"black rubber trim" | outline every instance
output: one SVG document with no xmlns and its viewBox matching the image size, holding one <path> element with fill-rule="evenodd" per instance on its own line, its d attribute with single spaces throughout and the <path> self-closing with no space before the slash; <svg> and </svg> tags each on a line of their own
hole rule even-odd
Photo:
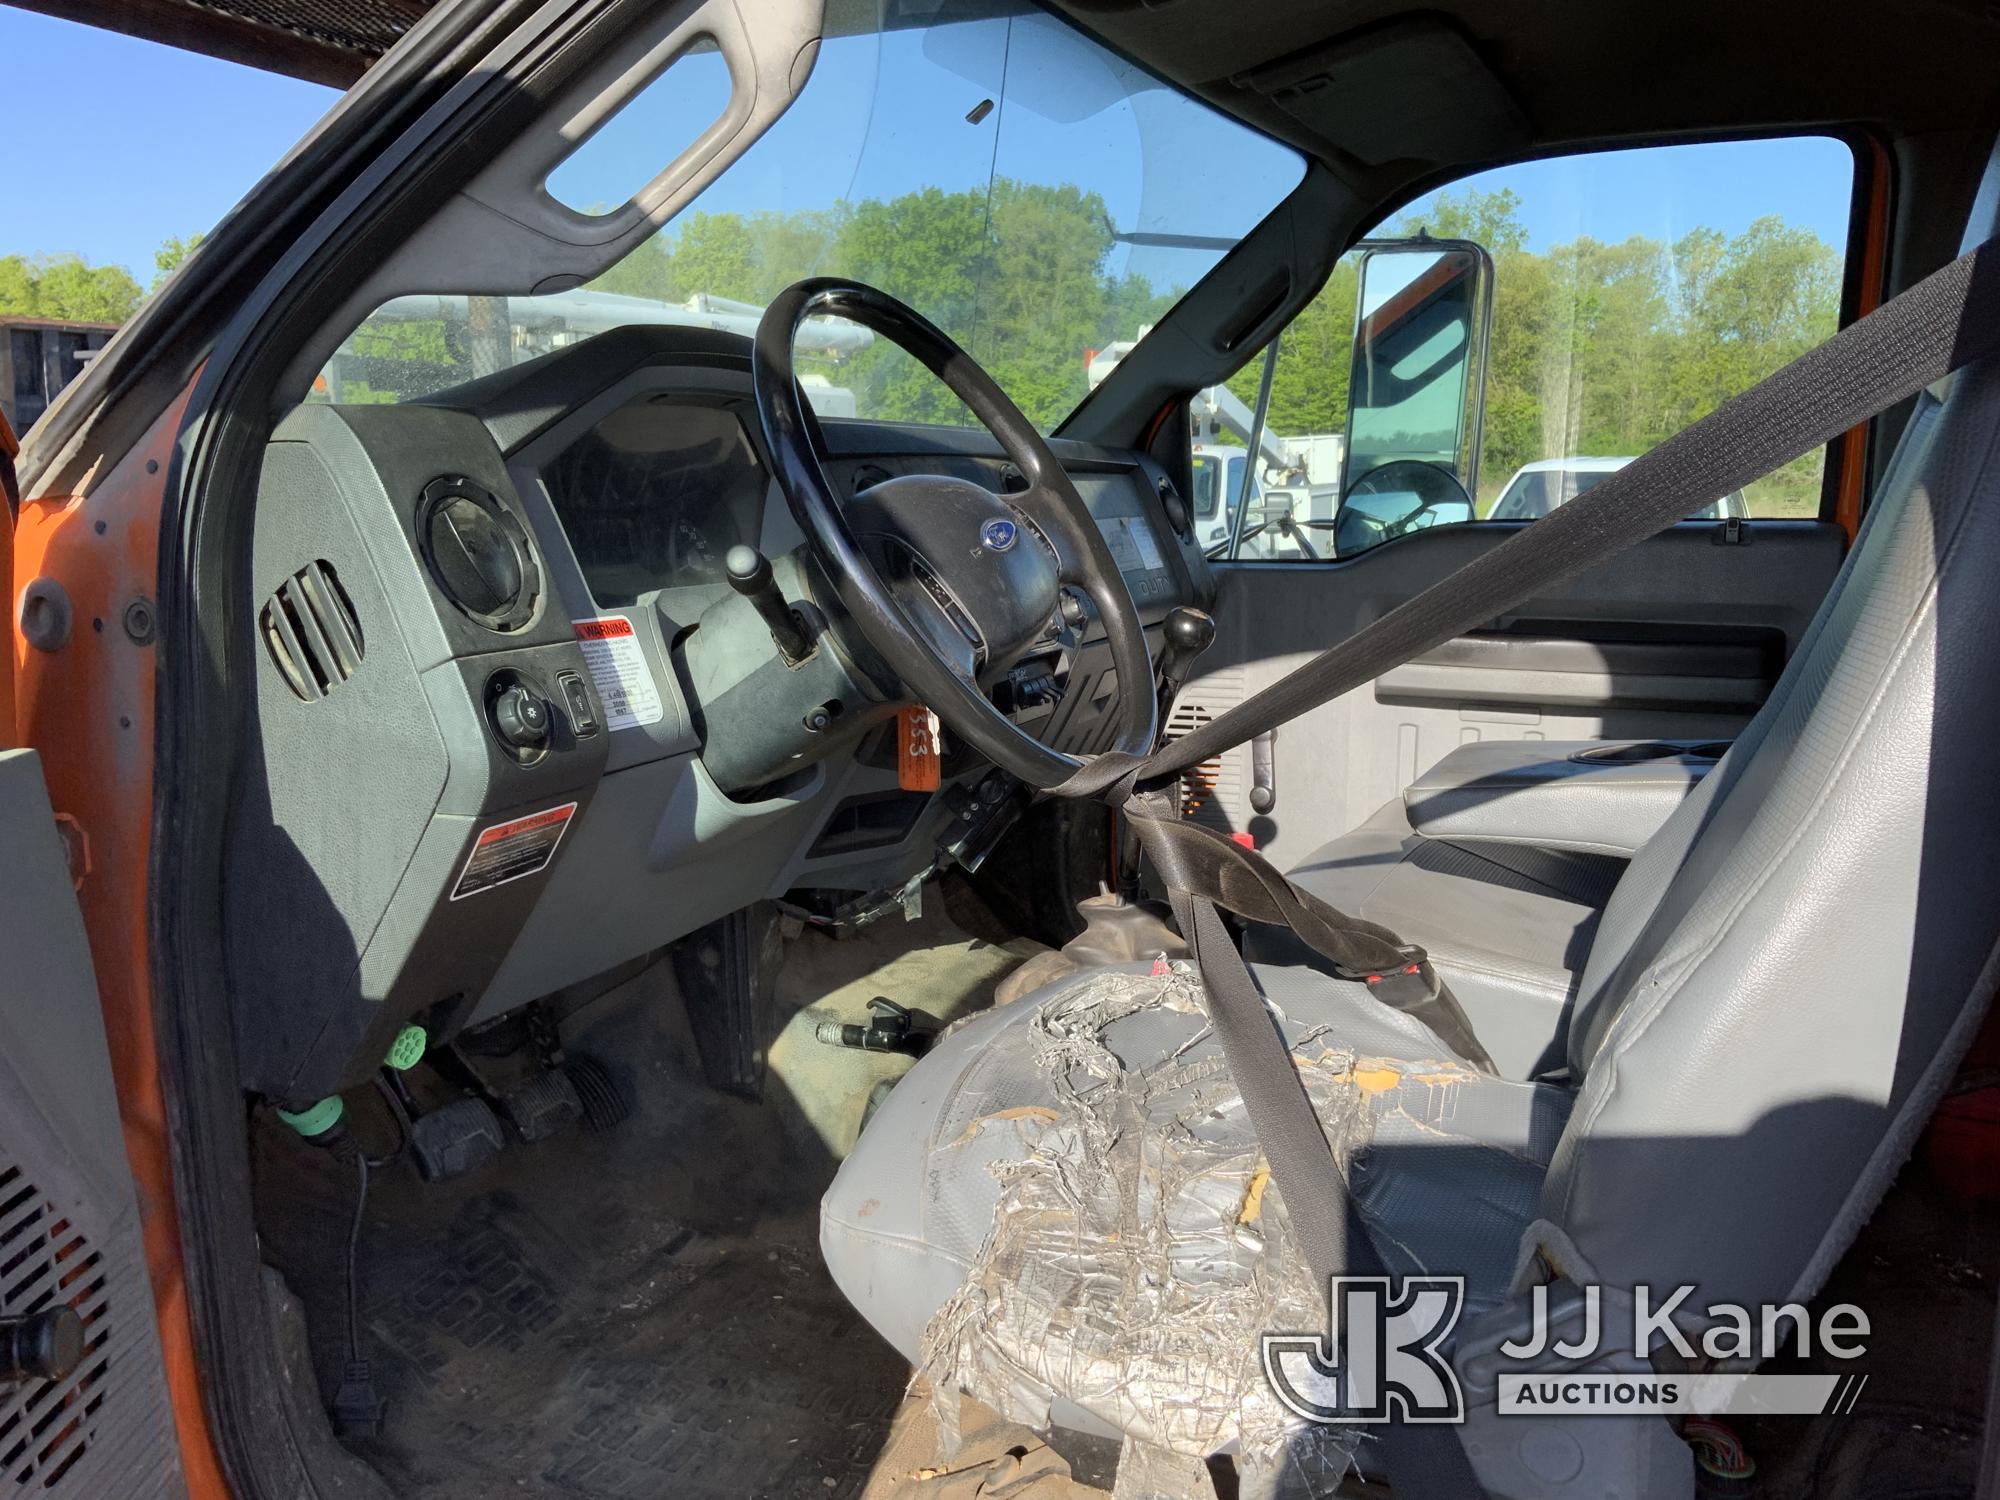
<svg viewBox="0 0 2000 1500">
<path fill-rule="evenodd" d="M 291 1423 L 319 1410 L 284 1401 L 275 1332 L 265 1310 L 229 994 L 219 889 L 234 767 L 251 696 L 231 681 L 250 665 L 230 658 L 229 643 L 245 639 L 241 582 L 260 461 L 272 420 L 267 397 L 302 343 L 385 256 L 610 43 L 654 13 L 646 0 L 589 0 L 565 11 L 524 0 L 447 0 L 356 89 L 368 107 L 338 109 L 203 247 L 205 275 L 177 280 L 130 325 L 118 360 L 99 360 L 68 392 L 47 452 L 104 403 L 113 403 L 88 452 L 130 445 L 202 367 L 166 481 L 162 512 L 155 799 L 151 861 L 151 950 L 162 1073 L 189 1302 L 209 1424 L 230 1490 L 245 1499 L 352 1496 L 353 1484 L 311 1461 L 325 1434 L 296 1432 Z M 319 228 L 314 221 L 345 193 L 361 206 L 351 218 Z M 436 128 L 412 129 L 456 91 L 455 113 Z"/>
</svg>

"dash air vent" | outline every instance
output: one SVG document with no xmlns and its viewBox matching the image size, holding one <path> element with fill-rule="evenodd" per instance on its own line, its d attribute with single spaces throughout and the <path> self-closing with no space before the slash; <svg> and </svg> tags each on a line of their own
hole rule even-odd
<svg viewBox="0 0 2000 1500">
<path fill-rule="evenodd" d="M 463 614 L 488 629 L 506 634 L 526 627 L 534 617 L 541 589 L 541 573 L 523 525 L 497 495 L 462 476 L 445 476 L 430 483 L 421 495 L 416 520 L 417 540 L 439 591 Z"/>
<path fill-rule="evenodd" d="M 60 1379 L 28 1380 L 0 1388 L 0 1474 L 21 1494 L 51 1492 L 77 1466 L 97 1436 L 102 1407 L 116 1392 L 106 1376 L 110 1365 L 107 1279 L 100 1255 L 54 1203 L 0 1151 L 0 1317 L 19 1320 L 67 1304 L 82 1322 L 82 1355 Z"/>
<path fill-rule="evenodd" d="M 1219 757 L 1213 757 L 1183 771 L 1180 780 L 1181 815 L 1192 821 L 1214 800 L 1221 777 L 1222 763 Z M 1168 718 L 1165 737 L 1169 741 L 1177 740 L 1205 726 L 1213 717 L 1207 707 L 1184 700 L 1177 703 Z"/>
<path fill-rule="evenodd" d="M 1238 830 L 1250 812 L 1243 795 L 1248 751 L 1242 747 L 1203 761 L 1183 772 L 1180 783 L 1183 816 L 1226 833 Z M 1181 738 L 1224 714 L 1246 696 L 1246 684 L 1241 666 L 1231 666 L 1204 675 L 1184 688 L 1167 717 L 1165 733 L 1169 740 Z"/>
<path fill-rule="evenodd" d="M 363 639 L 357 615 L 331 564 L 318 559 L 284 581 L 266 604 L 259 616 L 260 632 L 272 661 L 297 697 L 306 702 L 319 701 L 354 674 L 364 658 Z"/>
</svg>

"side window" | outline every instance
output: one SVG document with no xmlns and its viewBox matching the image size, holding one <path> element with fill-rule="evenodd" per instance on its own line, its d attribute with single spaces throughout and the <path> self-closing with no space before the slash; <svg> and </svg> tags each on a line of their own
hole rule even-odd
<svg viewBox="0 0 2000 1500">
<path fill-rule="evenodd" d="M 1478 521 L 1529 521 L 1550 513 L 1837 329 L 1854 169 L 1851 148 L 1834 138 L 1796 137 L 1594 153 L 1521 164 L 1474 175 L 1411 204 L 1338 262 L 1324 288 L 1264 352 L 1194 403 L 1195 502 L 1202 536 L 1213 556 L 1307 561 L 1346 557 L 1422 527 Z M 1691 497 L 1690 518 L 1810 517 L 1818 514 L 1825 455 L 1820 451 L 1728 496 Z"/>
</svg>

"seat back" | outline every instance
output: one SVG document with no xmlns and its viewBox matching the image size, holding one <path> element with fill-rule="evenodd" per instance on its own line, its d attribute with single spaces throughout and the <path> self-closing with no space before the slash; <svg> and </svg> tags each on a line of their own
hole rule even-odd
<svg viewBox="0 0 2000 1500">
<path fill-rule="evenodd" d="M 1975 1032 L 1994 982 L 2000 920 L 2000 362 L 1963 369 L 1943 397 L 1920 407 L 1842 572 L 1769 701 L 1723 761 L 1633 861 L 1608 905 L 1581 983 L 1569 1055 L 1581 1092 L 1545 1185 L 1541 1215 L 1562 1228 L 1606 1285 L 1700 1283 L 1705 1303 L 1794 1300 L 1815 1290 L 1888 1185 Z M 1999 156 L 1981 192 L 1968 247 L 1995 234 Z"/>
</svg>

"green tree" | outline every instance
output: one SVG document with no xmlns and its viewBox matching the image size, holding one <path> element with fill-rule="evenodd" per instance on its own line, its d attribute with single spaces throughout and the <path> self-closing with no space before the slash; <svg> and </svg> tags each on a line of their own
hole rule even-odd
<svg viewBox="0 0 2000 1500">
<path fill-rule="evenodd" d="M 617 263 L 589 284 L 591 290 L 642 297 L 664 302 L 672 300 L 674 291 L 672 246 L 667 233 L 654 235 L 643 241 Z"/>
<path fill-rule="evenodd" d="M 37 302 L 35 277 L 26 257 L 16 254 L 0 257 L 0 314 L 34 315 Z"/>
<path fill-rule="evenodd" d="M 70 321 L 120 323 L 130 316 L 140 302 L 143 292 L 128 270 L 120 266 L 90 266 L 81 256 L 65 254 L 33 257 L 14 255 L 0 258 L 0 312 Z"/>
<path fill-rule="evenodd" d="M 1459 193 L 1441 192 L 1426 209 L 1408 211 L 1388 235 L 1404 239 L 1423 233 L 1437 239 L 1465 239 L 1479 243 L 1494 257 L 1526 252 L 1527 233 L 1519 218 L 1522 201 L 1519 194 L 1509 187 L 1491 191 L 1468 188 Z"/>
<path fill-rule="evenodd" d="M 206 234 L 199 231 L 184 240 L 177 236 L 168 238 L 154 254 L 156 272 L 152 285 L 154 290 L 192 254 L 205 242 Z"/>
<path fill-rule="evenodd" d="M 767 303 L 795 281 L 824 273 L 848 212 L 843 204 L 829 210 L 784 214 L 761 212 L 751 220 L 757 289 L 754 301 Z"/>
<path fill-rule="evenodd" d="M 1113 245 L 1107 210 L 1101 197 L 1069 185 L 1053 187 L 1001 179 L 992 194 L 989 248 L 975 295 L 976 324 L 967 347 L 1032 420 L 1045 427 L 1054 425 L 1081 401 L 1088 387 L 1084 354 L 1101 340 L 1110 301 L 1105 265 Z"/>
<path fill-rule="evenodd" d="M 755 299 L 759 288 L 755 239 L 748 221 L 741 214 L 693 212 L 679 230 L 672 254 L 672 283 L 678 300 L 697 292 L 744 300 Z"/>
<path fill-rule="evenodd" d="M 977 296 L 990 256 L 984 232 L 984 193 L 949 193 L 929 188 L 887 200 L 867 200 L 855 206 L 840 228 L 831 257 L 840 274 L 892 291 L 963 342 L 974 323 Z M 955 423 L 970 420 L 958 400 L 918 362 L 880 338 L 841 366 L 840 382 L 855 390 L 860 411 L 896 420 Z"/>
<path fill-rule="evenodd" d="M 1838 315 L 1840 255 L 1810 230 L 1762 218 L 1738 236 L 1697 228 L 1670 246 L 1638 236 L 1611 244 L 1587 237 L 1531 251 L 1516 192 L 1462 189 L 1402 217 L 1389 235 L 1474 239 L 1492 254 L 1494 279 L 1481 470 L 1485 500 L 1522 464 L 1546 457 L 1640 453 L 1833 331 Z M 952 192 L 935 187 L 802 213 L 688 213 L 592 283 L 595 289 L 679 304 L 704 293 L 762 306 L 799 277 L 833 273 L 877 285 L 909 302 L 962 342 L 1038 424 L 1054 425 L 1086 392 L 1086 355 L 1162 319 L 1183 293 L 1114 267 L 1114 244 L 1103 199 L 1076 186 L 995 178 L 989 188 Z M 1284 331 L 1268 416 L 1279 436 L 1343 431 L 1359 276 L 1349 257 Z M 853 391 L 862 414 L 901 421 L 966 422 L 970 415 L 934 376 L 885 339 L 840 362 L 804 354 L 802 365 Z M 0 308 L 78 316 L 81 305 L 128 312 L 138 290 L 117 268 L 88 268 L 74 258 L 33 260 L 0 258 Z M 381 359 L 385 372 L 415 359 L 442 363 L 444 379 L 463 378 L 460 333 L 440 322 L 387 326 L 351 339 L 348 352 Z M 1809 509 L 1817 486 L 1818 458 L 1807 458 L 1764 485 L 1759 503 Z M 1261 350 L 1227 382 L 1247 404 L 1256 400 Z M 169 240 L 156 259 L 163 273 L 198 241 Z"/>
<path fill-rule="evenodd" d="M 1383 237 L 1469 238 L 1488 248 L 1495 268 L 1482 443 L 1482 500 L 1488 503 L 1521 464 L 1568 455 L 1612 456 L 1641 453 L 1832 333 L 1837 324 L 1841 255 L 1810 230 L 1765 217 L 1737 236 L 1697 228 L 1670 246 L 1638 236 L 1613 244 L 1585 237 L 1538 252 L 1529 249 L 1518 194 L 1505 190 L 1443 193 L 1421 210 L 1404 215 Z M 1343 431 L 1357 290 L 1355 260 L 1347 257 L 1284 332 L 1272 388 L 1268 426 L 1280 436 Z M 1757 510 L 1806 512 L 1815 505 L 1822 457 L 1812 454 L 1752 489 Z M 1247 405 L 1256 397 L 1262 362 L 1260 350 L 1227 383 Z"/>
<path fill-rule="evenodd" d="M 1147 328 L 1161 320 L 1188 289 L 1179 286 L 1157 291 L 1149 280 L 1135 273 L 1128 272 L 1116 277 L 1109 284 L 1104 316 L 1095 347 L 1102 348 L 1114 342 L 1138 338 L 1141 328 Z"/>
</svg>

